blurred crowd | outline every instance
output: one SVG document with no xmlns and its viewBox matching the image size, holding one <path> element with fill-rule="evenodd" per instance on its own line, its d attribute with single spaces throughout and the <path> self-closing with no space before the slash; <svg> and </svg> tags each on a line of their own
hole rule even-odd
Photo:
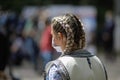
<svg viewBox="0 0 120 80">
<path fill-rule="evenodd" d="M 26 60 L 32 63 L 33 65 L 33 69 L 38 70 L 39 66 L 40 59 L 42 63 L 40 63 L 42 67 L 41 70 L 42 68 L 41 72 L 43 72 L 45 67 L 46 63 L 56 58 L 61 54 L 56 53 L 56 51 L 52 48 L 51 41 L 52 43 L 52 38 L 50 30 L 50 26 L 51 16 L 47 16 L 43 18 L 43 16 L 48 15 L 46 14 L 38 11 L 39 15 L 32 16 L 28 18 L 24 18 L 26 17 L 21 13 L 19 13 L 19 14 L 13 11 L 7 10 L 6 11 L 0 10 L 0 71 L 4 71 L 6 66 L 10 67 L 9 68 L 10 75 L 12 78 L 12 80 L 20 80 L 16 78 L 15 78 L 13 74 L 12 73 L 12 66 L 21 66 L 23 61 Z M 102 29 L 100 30 L 100 34 L 96 34 L 96 29 L 90 30 L 90 32 L 88 32 L 90 39 L 87 43 L 88 46 L 86 48 L 95 54 L 97 54 L 97 47 L 100 47 L 96 45 L 98 44 L 98 43 L 102 45 L 102 49 L 103 48 L 105 53 L 106 59 L 113 60 L 114 60 L 116 55 L 113 49 L 114 39 L 114 35 L 113 37 L 115 25 L 114 22 L 112 11 L 107 11 L 105 15 L 105 22 L 103 25 Z"/>
</svg>

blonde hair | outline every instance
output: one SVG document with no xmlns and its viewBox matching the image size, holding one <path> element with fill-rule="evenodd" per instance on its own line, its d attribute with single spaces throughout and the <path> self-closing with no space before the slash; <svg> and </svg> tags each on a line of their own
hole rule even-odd
<svg viewBox="0 0 120 80">
<path fill-rule="evenodd" d="M 70 54 L 68 53 L 77 49 L 83 49 L 85 45 L 85 33 L 83 29 L 83 27 L 81 23 L 77 17 L 75 15 L 71 14 L 65 14 L 65 15 L 57 17 L 54 17 L 52 20 L 52 25 L 54 32 L 59 33 L 57 32 L 61 32 L 66 38 L 67 39 L 66 46 L 64 53 L 66 54 Z"/>
</svg>

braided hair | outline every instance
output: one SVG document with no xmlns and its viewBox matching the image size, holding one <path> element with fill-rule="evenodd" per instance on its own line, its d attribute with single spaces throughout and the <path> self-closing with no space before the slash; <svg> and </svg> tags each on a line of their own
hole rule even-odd
<svg viewBox="0 0 120 80">
<path fill-rule="evenodd" d="M 52 23 L 53 29 L 56 33 L 60 32 L 61 33 L 65 36 L 67 40 L 66 45 L 66 49 L 65 47 L 64 53 L 67 54 L 72 51 L 79 49 L 83 49 L 85 45 L 85 33 L 83 29 L 83 27 L 81 23 L 77 17 L 75 15 L 71 14 L 65 14 L 65 15 L 53 18 Z"/>
</svg>

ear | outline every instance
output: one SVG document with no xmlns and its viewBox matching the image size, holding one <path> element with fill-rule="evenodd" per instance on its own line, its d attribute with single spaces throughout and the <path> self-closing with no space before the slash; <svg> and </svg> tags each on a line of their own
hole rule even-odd
<svg viewBox="0 0 120 80">
<path fill-rule="evenodd" d="M 59 32 L 58 33 L 58 37 L 59 41 L 61 39 L 63 39 L 63 34 Z"/>
</svg>

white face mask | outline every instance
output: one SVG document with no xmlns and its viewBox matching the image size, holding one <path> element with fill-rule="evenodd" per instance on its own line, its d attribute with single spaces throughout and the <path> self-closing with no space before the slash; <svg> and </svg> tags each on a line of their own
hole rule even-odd
<svg viewBox="0 0 120 80">
<path fill-rule="evenodd" d="M 60 46 L 55 45 L 53 38 L 52 40 L 52 47 L 58 52 L 62 52 L 62 50 Z"/>
</svg>

